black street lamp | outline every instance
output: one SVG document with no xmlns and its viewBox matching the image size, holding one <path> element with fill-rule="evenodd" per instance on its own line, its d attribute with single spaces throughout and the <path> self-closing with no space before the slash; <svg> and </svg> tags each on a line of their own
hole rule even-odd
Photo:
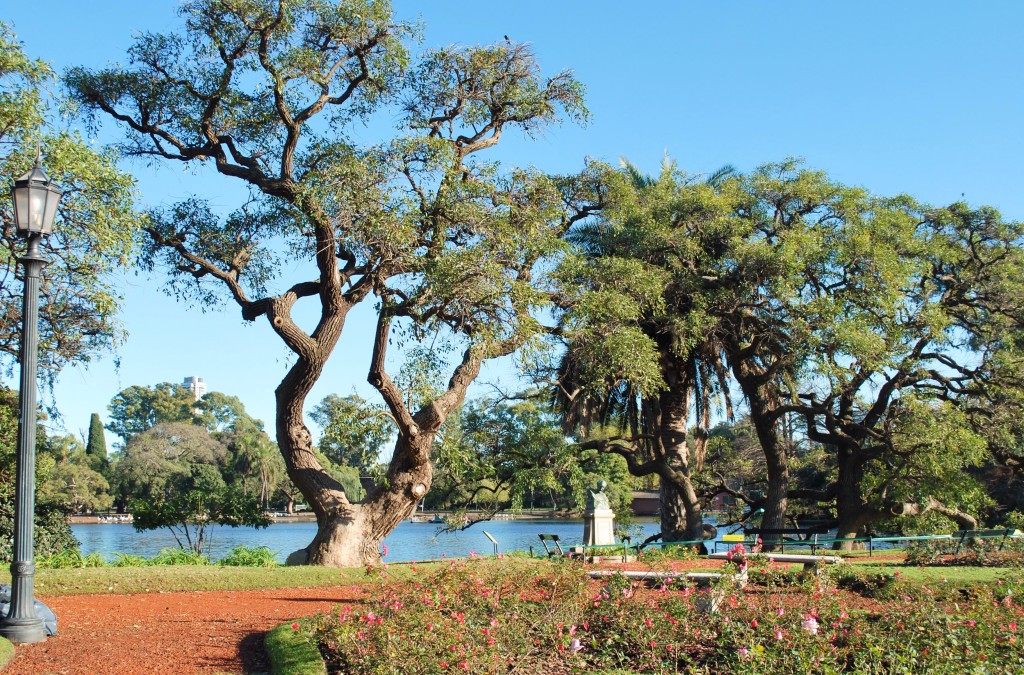
<svg viewBox="0 0 1024 675">
<path fill-rule="evenodd" d="M 46 638 L 43 621 L 36 612 L 34 594 L 34 540 L 35 456 L 37 400 L 38 307 L 40 271 L 48 261 L 39 252 L 39 240 L 51 232 L 58 203 L 62 193 L 50 180 L 40 166 L 38 154 L 32 169 L 14 183 L 12 191 L 16 224 L 19 234 L 27 238 L 27 253 L 19 260 L 25 267 L 21 351 L 21 374 L 19 398 L 19 425 L 16 464 L 15 515 L 11 600 L 8 615 L 0 621 L 0 634 L 15 643 L 41 642 Z"/>
</svg>

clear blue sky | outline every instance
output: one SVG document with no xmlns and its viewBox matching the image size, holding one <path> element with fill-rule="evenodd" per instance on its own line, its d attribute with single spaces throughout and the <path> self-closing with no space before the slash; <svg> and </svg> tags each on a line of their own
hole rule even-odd
<svg viewBox="0 0 1024 675">
<path fill-rule="evenodd" d="M 615 162 L 622 155 L 653 173 L 666 151 L 689 171 L 706 172 L 728 163 L 746 171 L 761 163 L 795 156 L 843 181 L 885 194 L 904 192 L 936 205 L 962 199 L 975 205 L 992 204 L 1010 218 L 1024 219 L 1024 51 L 1020 46 L 1024 2 L 641 2 L 522 0 L 511 5 L 460 0 L 432 1 L 397 0 L 398 15 L 425 21 L 423 47 L 498 42 L 505 36 L 532 44 L 543 67 L 550 72 L 570 67 L 586 85 L 593 120 L 587 127 L 559 126 L 534 142 L 506 138 L 497 156 L 507 162 L 559 173 L 578 170 L 588 156 Z M 87 428 L 90 412 L 105 414 L 107 403 L 120 389 L 199 375 L 215 390 L 239 396 L 251 413 L 273 426 L 273 391 L 286 369 L 287 354 L 265 323 L 245 324 L 235 310 L 202 314 L 160 294 L 160 281 L 128 273 L 121 278 L 126 298 L 122 319 L 131 335 L 118 352 L 119 371 L 110 357 L 63 373 L 55 395 L 69 432 Z M 170 31 L 177 23 L 175 0 L 67 0 L 4 3 L 0 18 L 13 24 L 29 55 L 50 61 L 59 71 L 71 65 L 99 66 L 122 59 L 136 31 Z M 343 341 L 309 402 L 355 389 L 372 398 L 365 380 L 369 337 L 365 315 L 350 322 Z M 178 168 L 156 171 L 134 163 L 124 165 L 139 178 L 140 206 L 170 203 L 200 184 Z M 206 194 L 230 208 L 232 193 Z M 484 380 L 508 372 L 500 365 L 484 374 Z"/>
</svg>

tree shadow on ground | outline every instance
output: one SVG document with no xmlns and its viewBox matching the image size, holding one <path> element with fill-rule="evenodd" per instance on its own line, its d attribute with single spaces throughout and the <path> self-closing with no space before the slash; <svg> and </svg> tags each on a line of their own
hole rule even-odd
<svg viewBox="0 0 1024 675">
<path fill-rule="evenodd" d="M 264 631 L 248 635 L 243 639 L 239 645 L 239 655 L 241 659 L 243 667 L 243 672 L 249 674 L 261 674 L 270 672 L 269 662 L 266 653 L 264 645 L 267 632 Z"/>
</svg>

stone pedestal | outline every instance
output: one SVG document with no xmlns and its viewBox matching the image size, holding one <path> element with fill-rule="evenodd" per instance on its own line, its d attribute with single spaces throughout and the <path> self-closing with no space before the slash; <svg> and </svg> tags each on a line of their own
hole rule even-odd
<svg viewBox="0 0 1024 675">
<path fill-rule="evenodd" d="M 584 511 L 584 531 L 583 542 L 584 546 L 602 546 L 615 544 L 613 528 L 614 512 L 609 508 L 595 508 Z"/>
</svg>

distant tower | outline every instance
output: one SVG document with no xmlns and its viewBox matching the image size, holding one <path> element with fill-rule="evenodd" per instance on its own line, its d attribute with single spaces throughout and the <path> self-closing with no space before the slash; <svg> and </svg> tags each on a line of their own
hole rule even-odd
<svg viewBox="0 0 1024 675">
<path fill-rule="evenodd" d="M 193 395 L 194 400 L 197 401 L 204 396 L 207 392 L 206 386 L 202 378 L 195 376 L 185 377 L 183 383 L 184 387 L 188 389 Z"/>
</svg>

